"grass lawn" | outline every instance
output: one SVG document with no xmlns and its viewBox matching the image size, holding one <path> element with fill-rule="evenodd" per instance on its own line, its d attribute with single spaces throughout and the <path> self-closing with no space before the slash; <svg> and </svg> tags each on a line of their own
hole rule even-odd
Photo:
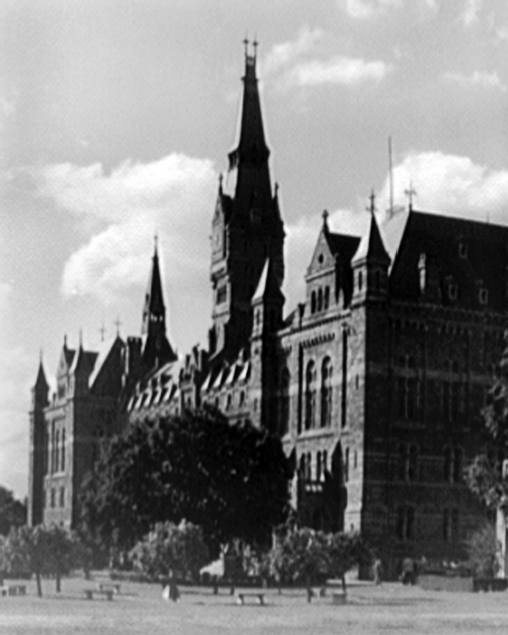
<svg viewBox="0 0 508 635">
<path fill-rule="evenodd" d="M 0 597 L 0 634 L 5 635 L 68 634 L 141 635 L 188 635 L 289 634 L 293 635 L 354 634 L 404 633 L 432 635 L 455 633 L 508 634 L 508 593 L 461 593 L 424 591 L 417 587 L 405 587 L 391 582 L 375 588 L 372 584 L 353 583 L 348 589 L 348 603 L 344 606 L 333 605 L 330 597 L 316 598 L 308 605 L 304 590 L 283 591 L 282 595 L 272 588 L 265 592 L 266 606 L 257 606 L 251 597 L 246 605 L 240 607 L 226 589 L 220 589 L 219 595 L 213 595 L 211 589 L 183 587 L 180 601 L 176 604 L 162 599 L 160 585 L 122 583 L 121 592 L 110 602 L 103 598 L 86 600 L 82 590 L 95 587 L 95 582 L 76 577 L 62 580 L 62 594 L 56 594 L 54 580 L 43 580 L 43 598 L 38 598 L 34 581 L 25 582 L 28 595 L 23 597 Z M 8 580 L 7 585 L 15 583 Z"/>
</svg>

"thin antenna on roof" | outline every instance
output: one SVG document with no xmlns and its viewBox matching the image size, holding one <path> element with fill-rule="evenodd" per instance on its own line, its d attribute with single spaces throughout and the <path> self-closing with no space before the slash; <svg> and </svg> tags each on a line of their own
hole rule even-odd
<svg viewBox="0 0 508 635">
<path fill-rule="evenodd" d="M 392 139 L 390 135 L 388 138 L 389 170 L 389 215 L 392 216 L 394 209 L 394 193 L 393 172 L 392 149 Z"/>
<path fill-rule="evenodd" d="M 100 327 L 99 332 L 101 336 L 101 342 L 103 342 L 105 338 L 105 334 L 106 330 L 104 323 L 104 320 L 103 320 L 101 328 Z"/>
<path fill-rule="evenodd" d="M 116 327 L 116 332 L 118 337 L 120 334 L 120 327 L 122 324 L 122 323 L 119 316 L 118 316 L 116 321 L 114 323 Z"/>
</svg>

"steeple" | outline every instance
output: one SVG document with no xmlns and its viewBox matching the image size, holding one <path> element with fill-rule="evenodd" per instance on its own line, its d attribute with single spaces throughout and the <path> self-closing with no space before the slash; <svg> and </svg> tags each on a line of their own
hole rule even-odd
<svg viewBox="0 0 508 635">
<path fill-rule="evenodd" d="M 253 41 L 253 53 L 249 55 L 248 46 L 248 40 L 245 40 L 245 73 L 242 79 L 244 86 L 240 117 L 235 147 L 229 154 L 229 169 L 231 170 L 243 164 L 257 166 L 267 163 L 270 152 L 266 144 L 261 109 L 256 72 L 257 42 Z"/>
<path fill-rule="evenodd" d="M 177 357 L 166 336 L 166 311 L 164 303 L 158 253 L 158 240 L 155 236 L 154 254 L 152 260 L 152 268 L 146 293 L 143 312 L 142 335 L 144 340 L 143 344 L 142 359 L 144 365 L 147 370 L 159 367 L 168 362 L 176 360 Z"/>
<path fill-rule="evenodd" d="M 270 152 L 266 143 L 256 71 L 257 42 L 250 43 L 245 40 L 245 68 L 237 132 L 233 149 L 228 154 L 228 171 L 224 184 L 221 180 L 212 225 L 212 255 L 211 278 L 213 290 L 213 302 L 212 317 L 214 322 L 211 332 L 211 353 L 217 357 L 236 358 L 238 351 L 247 345 L 252 329 L 252 309 L 251 302 L 266 261 L 269 258 L 280 286 L 284 275 L 283 247 L 284 243 L 284 230 L 279 207 L 277 187 L 272 191 L 268 161 Z"/>
<path fill-rule="evenodd" d="M 145 297 L 145 303 L 143 312 L 142 335 L 147 334 L 150 328 L 150 324 L 155 321 L 161 323 L 165 333 L 165 307 L 163 299 L 162 287 L 158 254 L 158 239 L 155 235 L 154 244 L 154 252 L 151 273 Z"/>
<path fill-rule="evenodd" d="M 383 242 L 375 215 L 375 196 L 373 191 L 370 196 L 370 206 L 368 209 L 371 215 L 369 227 L 367 231 L 363 236 L 356 252 L 352 260 L 353 265 L 365 260 L 371 263 L 374 262 L 381 264 L 385 264 L 388 266 L 390 262 L 390 258 L 384 246 Z"/>
</svg>

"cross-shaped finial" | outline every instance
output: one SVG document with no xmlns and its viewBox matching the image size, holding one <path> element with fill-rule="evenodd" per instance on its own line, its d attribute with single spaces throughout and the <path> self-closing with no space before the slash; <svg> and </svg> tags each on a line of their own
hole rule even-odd
<svg viewBox="0 0 508 635">
<path fill-rule="evenodd" d="M 99 330 L 99 332 L 101 336 L 101 342 L 103 342 L 105 337 L 106 329 L 104 324 L 104 322 Z"/>
<path fill-rule="evenodd" d="M 244 38 L 243 42 L 245 49 L 245 55 L 249 54 L 248 53 L 248 49 L 249 41 L 247 36 L 246 34 L 245 40 Z"/>
<path fill-rule="evenodd" d="M 122 323 L 119 317 L 118 316 L 117 319 L 114 323 L 116 327 L 117 336 L 121 335 L 120 334 L 120 325 L 121 327 Z"/>
<path fill-rule="evenodd" d="M 375 205 L 375 193 L 373 188 L 369 197 L 370 203 L 369 207 L 365 208 L 372 214 L 374 214 L 376 210 Z"/>
<path fill-rule="evenodd" d="M 253 43 L 254 53 L 254 58 L 256 58 L 257 54 L 258 41 L 257 40 L 257 39 L 255 35 Z"/>
<path fill-rule="evenodd" d="M 329 212 L 325 209 L 322 214 L 323 222 L 323 226 L 326 228 L 328 228 L 328 222 Z"/>
<path fill-rule="evenodd" d="M 410 181 L 410 184 L 409 189 L 405 190 L 405 194 L 408 198 L 409 209 L 411 212 L 413 205 L 413 199 L 417 194 L 413 187 L 412 181 Z"/>
</svg>

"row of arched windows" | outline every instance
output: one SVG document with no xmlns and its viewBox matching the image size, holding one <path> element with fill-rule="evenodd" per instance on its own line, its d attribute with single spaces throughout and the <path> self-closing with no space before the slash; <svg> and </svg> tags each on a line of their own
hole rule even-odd
<svg viewBox="0 0 508 635">
<path fill-rule="evenodd" d="M 322 451 L 318 451 L 316 455 L 315 470 L 313 470 L 312 453 L 308 452 L 301 455 L 299 462 L 298 472 L 301 479 L 307 482 L 320 482 L 324 481 L 326 471 L 328 470 L 328 455 L 326 450 Z"/>
<path fill-rule="evenodd" d="M 313 290 L 311 294 L 311 314 L 325 310 L 329 309 L 330 301 L 330 287 L 326 286 L 324 289 L 320 288 L 317 290 Z"/>
<path fill-rule="evenodd" d="M 397 537 L 401 540 L 413 540 L 415 536 L 416 513 L 414 507 L 410 505 L 402 505 L 397 508 L 396 531 Z M 460 523 L 459 510 L 456 508 L 444 508 L 442 516 L 442 539 L 447 542 L 458 541 L 460 538 Z"/>
</svg>

